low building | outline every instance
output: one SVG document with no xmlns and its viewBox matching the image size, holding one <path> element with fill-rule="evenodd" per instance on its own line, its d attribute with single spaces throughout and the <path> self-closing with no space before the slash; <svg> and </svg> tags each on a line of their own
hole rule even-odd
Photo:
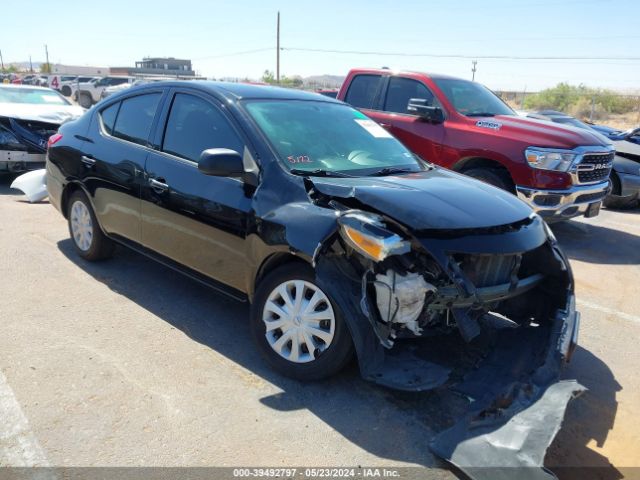
<svg viewBox="0 0 640 480">
<path fill-rule="evenodd" d="M 109 67 L 79 66 L 68 65 L 58 64 L 51 64 L 51 74 L 58 75 L 68 75 L 91 76 L 101 76 L 108 75 L 110 71 Z"/>
<path fill-rule="evenodd" d="M 135 67 L 111 67 L 110 72 L 113 75 L 149 75 L 171 76 L 182 77 L 195 77 L 195 72 L 192 68 L 191 60 L 182 59 L 178 59 L 171 57 L 147 57 L 139 61 L 135 62 Z"/>
</svg>

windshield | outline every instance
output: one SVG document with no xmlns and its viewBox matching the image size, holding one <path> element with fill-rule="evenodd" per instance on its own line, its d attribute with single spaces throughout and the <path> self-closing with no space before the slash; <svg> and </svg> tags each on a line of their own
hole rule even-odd
<svg viewBox="0 0 640 480">
<path fill-rule="evenodd" d="M 481 84 L 465 80 L 441 78 L 436 78 L 433 80 L 459 113 L 468 116 L 484 116 L 507 115 L 515 115 L 514 111 L 492 92 Z"/>
<path fill-rule="evenodd" d="M 34 104 L 59 105 L 71 105 L 63 96 L 52 90 L 48 90 L 31 88 L 0 88 L 0 103 L 11 103 Z"/>
<path fill-rule="evenodd" d="M 333 172 L 354 175 L 362 175 L 396 173 L 400 170 L 417 171 L 425 168 L 416 157 L 383 128 L 360 112 L 346 105 L 312 101 L 279 100 L 245 102 L 246 108 L 275 150 L 282 164 L 293 173 L 325 174 Z"/>
</svg>

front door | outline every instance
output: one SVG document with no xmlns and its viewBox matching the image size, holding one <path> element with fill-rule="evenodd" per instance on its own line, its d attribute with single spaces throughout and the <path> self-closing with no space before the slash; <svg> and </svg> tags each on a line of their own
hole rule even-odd
<svg viewBox="0 0 640 480">
<path fill-rule="evenodd" d="M 244 142 L 222 108 L 207 97 L 185 91 L 172 92 L 171 104 L 165 118 L 164 133 L 159 150 L 149 153 L 145 166 L 146 180 L 142 188 L 142 245 L 202 274 L 242 291 L 246 290 L 245 281 L 246 264 L 245 241 L 252 201 L 242 181 L 234 178 L 215 177 L 202 174 L 196 166 L 202 150 L 213 148 L 229 148 L 240 153 L 244 152 Z"/>
</svg>

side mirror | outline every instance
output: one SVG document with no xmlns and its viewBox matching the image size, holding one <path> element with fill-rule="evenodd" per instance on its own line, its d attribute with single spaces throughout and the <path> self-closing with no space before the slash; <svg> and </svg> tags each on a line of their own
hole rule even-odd
<svg viewBox="0 0 640 480">
<path fill-rule="evenodd" d="M 410 113 L 418 116 L 422 119 L 435 123 L 442 123 L 444 120 L 444 115 L 441 108 L 427 105 L 427 99 L 411 98 L 408 103 L 407 110 Z"/>
<path fill-rule="evenodd" d="M 199 171 L 206 175 L 225 177 L 243 177 L 245 173 L 242 157 L 239 153 L 233 150 L 222 148 L 205 149 L 201 154 L 198 164 Z"/>
</svg>

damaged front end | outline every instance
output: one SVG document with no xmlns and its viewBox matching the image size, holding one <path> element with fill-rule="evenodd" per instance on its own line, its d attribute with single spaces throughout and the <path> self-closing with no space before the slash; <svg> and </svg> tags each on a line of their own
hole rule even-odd
<svg viewBox="0 0 640 480">
<path fill-rule="evenodd" d="M 324 245 L 322 253 L 315 258 L 318 283 L 340 304 L 353 339 L 363 378 L 391 388 L 418 392 L 441 387 L 470 400 L 469 407 L 456 424 L 436 437 L 432 446 L 434 452 L 476 478 L 502 478 L 500 472 L 482 467 L 542 467 L 545 451 L 559 429 L 568 400 L 585 389 L 574 381 L 557 383 L 562 365 L 570 359 L 577 342 L 579 315 L 575 309 L 572 274 L 568 262 L 543 219 L 535 214 L 518 222 L 497 227 L 411 231 L 386 215 L 366 212 L 331 200 L 330 205 L 339 210 L 339 233 Z M 529 472 L 531 478 L 550 478 L 544 470 L 537 468 Z"/>
<path fill-rule="evenodd" d="M 60 125 L 55 123 L 0 116 L 0 172 L 18 172 L 42 168 L 44 167 L 48 138 L 56 133 Z"/>
</svg>

